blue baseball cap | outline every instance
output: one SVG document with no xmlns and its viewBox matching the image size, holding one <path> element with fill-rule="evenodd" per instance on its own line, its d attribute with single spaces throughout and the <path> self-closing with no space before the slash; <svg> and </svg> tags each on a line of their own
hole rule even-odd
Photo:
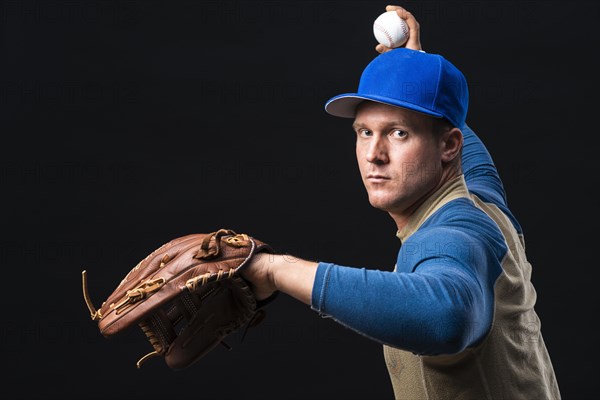
<svg viewBox="0 0 600 400">
<path fill-rule="evenodd" d="M 366 100 L 377 102 L 408 109 L 438 118 L 444 117 L 457 127 L 462 128 L 465 123 L 468 107 L 468 88 L 466 80 L 462 72 L 442 56 L 405 48 L 397 48 L 378 55 L 367 65 L 361 76 L 357 93 L 347 93 L 336 96 L 328 100 L 325 105 L 326 112 L 335 116 L 349 118 L 354 118 L 357 105 Z"/>
</svg>

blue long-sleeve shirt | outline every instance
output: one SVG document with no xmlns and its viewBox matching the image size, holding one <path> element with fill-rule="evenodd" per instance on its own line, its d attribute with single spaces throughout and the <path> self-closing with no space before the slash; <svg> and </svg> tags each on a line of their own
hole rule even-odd
<svg viewBox="0 0 600 400">
<path fill-rule="evenodd" d="M 420 354 L 434 355 L 455 353 L 478 343 L 491 328 L 494 311 L 494 284 L 502 269 L 502 259 L 507 252 L 506 243 L 497 224 L 471 202 L 467 196 L 448 201 L 430 215 L 414 233 L 402 241 L 394 272 L 343 266 L 325 262 L 319 262 L 310 305 L 323 316 L 332 318 L 345 326 L 381 343 Z M 462 157 L 463 178 L 469 191 L 483 200 L 494 204 L 506 214 L 519 234 L 521 228 L 507 206 L 505 191 L 492 159 L 482 142 L 468 126 L 463 129 L 464 143 Z"/>
</svg>

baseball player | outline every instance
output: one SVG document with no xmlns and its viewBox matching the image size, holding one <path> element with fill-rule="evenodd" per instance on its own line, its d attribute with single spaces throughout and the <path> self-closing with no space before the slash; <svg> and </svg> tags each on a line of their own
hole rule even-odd
<svg viewBox="0 0 600 400">
<path fill-rule="evenodd" d="M 460 70 L 443 56 L 422 51 L 419 36 L 419 24 L 411 13 L 398 6 L 388 6 L 387 10 L 396 10 L 410 28 L 409 40 L 402 48 L 390 49 L 378 44 L 378 54 L 363 71 L 357 92 L 334 96 L 325 105 L 325 111 L 334 116 L 353 119 L 359 170 L 371 205 L 388 213 L 397 225 L 397 236 L 401 244 L 394 271 L 383 271 L 263 254 L 256 256 L 243 274 L 259 298 L 266 298 L 279 290 L 309 305 L 317 312 L 381 344 L 396 399 L 560 399 L 560 393 L 550 357 L 541 334 L 539 318 L 535 311 L 536 291 L 530 280 L 532 269 L 525 252 L 524 234 L 519 223 L 508 207 L 504 187 L 488 150 L 466 122 L 469 96 L 467 82 Z"/>
</svg>

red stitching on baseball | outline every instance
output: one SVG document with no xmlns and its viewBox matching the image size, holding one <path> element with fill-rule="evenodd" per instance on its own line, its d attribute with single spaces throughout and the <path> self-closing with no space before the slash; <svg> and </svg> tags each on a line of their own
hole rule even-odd
<svg viewBox="0 0 600 400">
<path fill-rule="evenodd" d="M 393 45 L 393 43 L 392 38 L 388 31 L 383 27 L 380 25 L 376 23 L 373 26 L 379 29 L 386 37 L 388 40 L 390 49 Z"/>
</svg>

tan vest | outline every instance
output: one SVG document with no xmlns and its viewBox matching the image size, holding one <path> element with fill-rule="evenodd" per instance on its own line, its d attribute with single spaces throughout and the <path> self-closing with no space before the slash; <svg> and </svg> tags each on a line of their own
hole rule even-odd
<svg viewBox="0 0 600 400">
<path fill-rule="evenodd" d="M 495 284 L 495 305 L 492 329 L 477 347 L 467 349 L 455 355 L 421 356 L 384 345 L 384 355 L 396 399 L 417 400 L 421 399 L 436 400 L 482 400 L 486 399 L 503 400 L 556 400 L 561 398 L 551 361 L 542 337 L 540 321 L 534 309 L 536 293 L 531 281 L 531 265 L 526 259 L 524 237 L 518 234 L 508 218 L 497 206 L 482 201 L 476 196 L 468 192 L 464 177 L 460 176 L 445 185 L 415 212 L 406 226 L 396 234 L 403 241 L 413 234 L 429 216 L 449 201 L 463 197 L 469 198 L 495 222 L 501 230 L 509 250 L 502 261 L 503 270 Z"/>
</svg>

